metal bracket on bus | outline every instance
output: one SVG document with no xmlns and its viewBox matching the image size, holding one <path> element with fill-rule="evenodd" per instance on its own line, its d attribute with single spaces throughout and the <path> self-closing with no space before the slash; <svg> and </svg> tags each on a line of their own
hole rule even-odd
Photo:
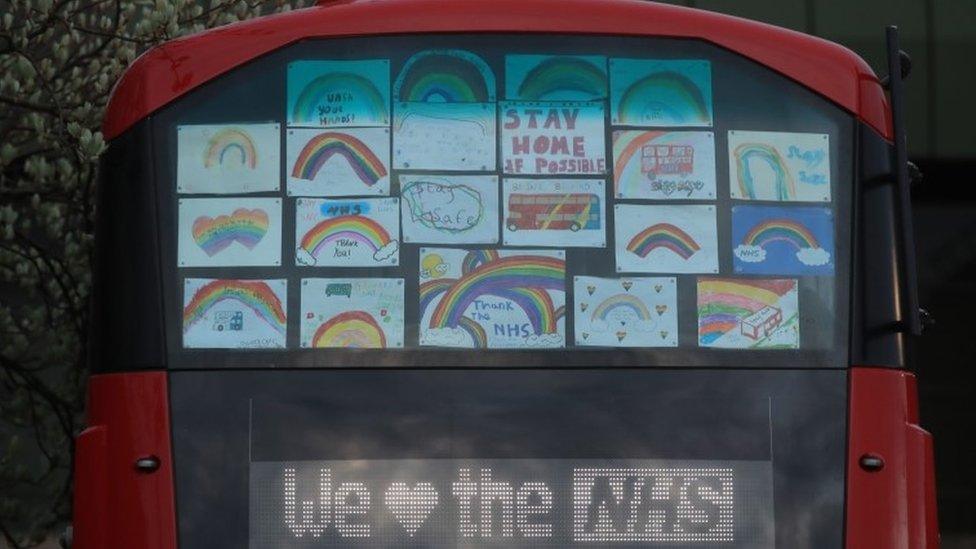
<svg viewBox="0 0 976 549">
<path fill-rule="evenodd" d="M 904 106 L 904 89 L 903 80 L 911 72 L 911 60 L 907 53 L 899 48 L 898 26 L 889 26 L 886 30 L 888 62 L 888 76 L 882 80 L 882 84 L 889 89 L 894 139 L 894 162 L 893 171 L 897 188 L 897 195 L 901 225 L 901 233 L 899 241 L 902 253 L 905 295 L 903 312 L 904 322 L 909 332 L 914 335 L 921 335 L 922 326 L 917 283 L 917 267 L 911 204 L 909 168 Z"/>
</svg>

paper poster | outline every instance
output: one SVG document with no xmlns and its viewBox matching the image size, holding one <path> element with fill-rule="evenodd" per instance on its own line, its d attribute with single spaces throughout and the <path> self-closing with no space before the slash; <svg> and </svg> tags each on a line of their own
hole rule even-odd
<svg viewBox="0 0 976 549">
<path fill-rule="evenodd" d="M 302 266 L 339 267 L 381 267 L 398 265 L 399 260 L 399 207 L 397 198 L 333 200 L 308 198 L 296 199 L 296 264 Z"/>
<path fill-rule="evenodd" d="M 495 79 L 490 67 L 477 55 L 469 51 L 449 49 L 420 51 L 407 61 L 394 86 L 394 98 L 396 102 L 451 104 L 462 103 L 493 103 L 495 99 Z"/>
<path fill-rule="evenodd" d="M 475 250 L 420 248 L 420 345 L 427 346 L 474 348 L 546 348 L 563 347 L 565 342 L 565 252 L 560 250 Z"/>
<path fill-rule="evenodd" d="M 830 176 L 829 136 L 825 134 L 739 131 L 728 131 L 730 190 L 732 199 L 755 200 L 827 202 L 831 199 Z"/>
<path fill-rule="evenodd" d="M 352 128 L 330 130 L 308 129 L 291 129 L 287 130 L 288 196 L 343 196 L 390 195 L 390 128 Z"/>
<path fill-rule="evenodd" d="M 833 214 L 829 208 L 813 207 L 742 206 L 732 207 L 732 232 L 733 262 L 735 273 L 793 275 L 832 275 L 834 271 L 834 261 Z"/>
<path fill-rule="evenodd" d="M 222 124 L 218 125 L 182 125 L 177 127 L 177 189 L 180 194 L 237 194 L 278 190 L 280 175 L 280 124 Z"/>
<path fill-rule="evenodd" d="M 704 60 L 609 59 L 611 90 L 612 123 L 618 125 L 662 127 L 709 126 L 713 125 L 713 112 L 710 61 Z"/>
<path fill-rule="evenodd" d="M 276 198 L 236 198 L 223 198 L 179 199 L 178 266 L 183 267 L 263 266 L 278 266 L 281 262 L 282 230 L 282 211 L 281 200 Z"/>
<path fill-rule="evenodd" d="M 369 60 L 321 61 L 302 60 L 289 63 L 287 71 L 288 126 L 326 127 L 388 126 L 390 122 L 389 110 L 390 100 L 390 65 L 387 59 Z"/>
<path fill-rule="evenodd" d="M 699 205 L 673 206 L 616 204 L 615 209 L 615 253 L 618 272 L 685 273 L 718 273 L 717 229 L 715 207 L 710 205 Z"/>
<path fill-rule="evenodd" d="M 642 277 L 613 279 L 584 276 L 574 276 L 574 308 L 575 342 L 577 346 L 630 347 L 676 347 L 678 343 L 677 302 L 676 279 L 672 277 Z"/>
<path fill-rule="evenodd" d="M 464 103 L 451 104 L 435 103 L 398 103 L 395 110 L 393 159 L 395 168 L 404 169 L 475 171 L 493 171 L 496 167 L 496 116 L 494 104 Z"/>
<path fill-rule="evenodd" d="M 504 224 L 503 241 L 505 245 L 531 245 L 561 247 L 606 247 L 606 219 L 605 184 L 604 180 L 514 179 L 505 179 L 503 183 Z"/>
<path fill-rule="evenodd" d="M 287 280 L 240 280 L 187 278 L 184 283 L 183 318 L 183 347 L 189 348 L 253 349 L 266 348 L 284 348 L 286 344 L 287 321 L 286 300 Z"/>
<path fill-rule="evenodd" d="M 501 102 L 499 106 L 502 128 L 501 150 L 505 174 L 531 174 L 546 175 L 569 174 L 606 174 L 604 102 L 536 103 Z"/>
<path fill-rule="evenodd" d="M 306 348 L 402 348 L 404 343 L 404 280 L 399 278 L 331 278 L 327 279 L 303 279 L 301 291 L 301 347 Z"/>
<path fill-rule="evenodd" d="M 606 58 L 601 56 L 525 55 L 507 55 L 506 60 L 506 98 L 510 100 L 525 101 L 590 101 L 606 99 L 608 95 L 608 83 Z"/>
<path fill-rule="evenodd" d="M 618 130 L 613 132 L 613 142 L 615 197 L 623 199 L 651 199 L 668 200 L 695 199 L 700 200 L 716 198 L 716 173 L 714 135 L 710 132 Z"/>
<path fill-rule="evenodd" d="M 498 240 L 499 225 L 498 178 L 494 176 L 470 175 L 399 176 L 402 216 L 403 242 L 408 243 L 458 244 L 464 243 L 483 244 L 496 244 Z"/>
<path fill-rule="evenodd" d="M 698 283 L 698 310 L 699 344 L 703 347 L 746 349 L 751 348 L 777 348 L 794 349 L 799 348 L 799 335 L 797 279 L 699 278 Z"/>
</svg>

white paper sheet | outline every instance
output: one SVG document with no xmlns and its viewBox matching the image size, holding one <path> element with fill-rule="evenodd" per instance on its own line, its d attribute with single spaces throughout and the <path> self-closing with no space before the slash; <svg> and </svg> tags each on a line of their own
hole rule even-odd
<svg viewBox="0 0 976 549">
<path fill-rule="evenodd" d="M 301 346 L 308 348 L 401 348 L 404 343 L 404 278 L 329 278 L 325 279 L 303 279 L 301 293 Z"/>
<path fill-rule="evenodd" d="M 501 147 L 504 173 L 539 175 L 605 174 L 607 170 L 605 142 L 605 111 L 603 102 L 568 102 L 564 103 L 546 102 L 501 102 L 499 107 L 502 130 Z"/>
<path fill-rule="evenodd" d="M 698 310 L 699 344 L 703 347 L 732 348 L 740 349 L 755 348 L 779 348 L 796 349 L 800 346 L 799 323 L 799 312 L 796 279 L 705 278 L 698 279 Z"/>
<path fill-rule="evenodd" d="M 638 277 L 613 279 L 584 276 L 574 276 L 574 318 L 575 340 L 577 346 L 634 347 L 676 347 L 678 343 L 677 302 L 676 279 L 672 277 Z"/>
<path fill-rule="evenodd" d="M 615 252 L 618 272 L 679 273 L 718 273 L 718 255 L 715 207 L 710 205 L 655 205 L 651 206 L 622 204 L 616 204 L 615 209 Z"/>
<path fill-rule="evenodd" d="M 177 127 L 177 191 L 182 194 L 238 194 L 278 190 L 280 183 L 280 124 L 221 124 L 217 125 L 182 125 Z"/>
<path fill-rule="evenodd" d="M 740 131 L 728 131 L 730 190 L 732 199 L 756 200 L 829 202 L 831 198 L 831 171 L 829 138 L 828 134 Z"/>
<path fill-rule="evenodd" d="M 287 322 L 287 280 L 230 280 L 189 278 L 184 280 L 183 323 L 183 344 L 185 348 L 216 348 L 231 349 L 284 348 L 286 344 Z"/>
<path fill-rule="evenodd" d="M 397 265 L 399 261 L 399 202 L 398 198 L 332 200 L 311 198 L 296 199 L 296 264 L 300 266 L 313 266 L 380 267 Z"/>
<path fill-rule="evenodd" d="M 402 216 L 403 239 L 405 243 L 458 244 L 465 243 L 494 244 L 498 242 L 499 207 L 498 200 L 498 180 L 497 176 L 423 175 L 423 176 L 399 176 Z"/>
<path fill-rule="evenodd" d="M 605 181 L 593 179 L 504 179 L 503 184 L 503 215 L 504 222 L 503 241 L 505 245 L 529 245 L 559 247 L 606 247 L 606 222 Z"/>
<path fill-rule="evenodd" d="M 613 137 L 615 196 L 622 199 L 695 200 L 715 199 L 716 190 L 716 174 L 714 136 L 711 132 L 622 130 L 614 132 Z"/>
<path fill-rule="evenodd" d="M 390 128 L 357 128 L 326 130 L 293 128 L 287 131 L 287 156 L 288 196 L 349 196 L 390 195 Z"/>
<path fill-rule="evenodd" d="M 179 200 L 178 263 L 179 267 L 260 266 L 277 266 L 281 264 L 282 233 L 281 228 L 281 200 L 276 198 L 236 198 L 205 198 L 193 199 L 185 198 Z"/>
<path fill-rule="evenodd" d="M 493 171 L 496 167 L 496 128 L 495 107 L 494 103 L 399 103 L 395 105 L 393 158 L 395 169 L 479 171 Z"/>
</svg>

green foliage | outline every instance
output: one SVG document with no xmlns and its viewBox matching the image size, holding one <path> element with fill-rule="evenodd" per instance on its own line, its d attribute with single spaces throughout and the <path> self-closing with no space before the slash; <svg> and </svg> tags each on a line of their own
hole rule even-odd
<svg viewBox="0 0 976 549">
<path fill-rule="evenodd" d="M 180 35 L 288 8 L 281 0 L 134 1 L 130 0 L 0 0 L 0 317 L 0 546 L 29 547 L 61 530 L 70 521 L 73 436 L 82 427 L 83 395 L 93 235 L 94 193 L 98 157 L 107 147 L 98 128 L 113 84 L 136 56 L 149 47 Z"/>
</svg>

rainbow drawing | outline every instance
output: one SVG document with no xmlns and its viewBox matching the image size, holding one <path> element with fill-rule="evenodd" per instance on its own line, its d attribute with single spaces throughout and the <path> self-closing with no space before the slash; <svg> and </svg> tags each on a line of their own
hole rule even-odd
<svg viewBox="0 0 976 549">
<path fill-rule="evenodd" d="M 311 346 L 315 348 L 386 348 L 387 344 L 385 333 L 370 313 L 359 310 L 349 310 L 341 313 L 329 319 L 318 328 L 312 337 Z"/>
<path fill-rule="evenodd" d="M 462 261 L 462 273 L 465 274 L 470 272 L 479 266 L 499 259 L 500 256 L 497 250 L 474 250 L 468 252 Z"/>
<path fill-rule="evenodd" d="M 319 171 L 329 159 L 336 155 L 343 157 L 362 182 L 368 186 L 376 184 L 379 180 L 387 175 L 387 171 L 381 160 L 371 151 L 369 147 L 356 137 L 347 133 L 337 132 L 325 132 L 314 137 L 303 147 L 292 169 L 292 177 L 308 180 L 314 180 Z"/>
<path fill-rule="evenodd" d="M 247 132 L 239 128 L 224 128 L 213 135 L 209 140 L 204 153 L 204 166 L 208 168 L 225 165 L 230 160 L 236 160 L 235 165 L 245 166 L 250 169 L 255 169 L 257 165 L 257 154 L 254 142 Z"/>
<path fill-rule="evenodd" d="M 471 337 L 474 348 L 487 348 L 487 335 L 483 327 L 474 320 L 467 317 L 462 317 L 458 325 L 462 329 Z"/>
<path fill-rule="evenodd" d="M 407 63 L 396 83 L 396 99 L 402 102 L 467 103 L 485 103 L 493 100 L 491 93 L 495 83 L 490 76 L 490 70 L 479 57 L 467 52 L 455 50 L 432 50 L 416 54 Z"/>
<path fill-rule="evenodd" d="M 662 248 L 668 249 L 686 260 L 700 249 L 700 245 L 682 229 L 670 223 L 659 223 L 648 227 L 636 234 L 628 243 L 627 250 L 644 259 L 653 249 Z"/>
<path fill-rule="evenodd" d="M 679 72 L 667 70 L 651 73 L 630 85 L 621 96 L 617 106 L 616 116 L 618 123 L 646 124 L 650 122 L 677 125 L 709 125 L 711 121 L 711 111 L 709 103 L 699 86 L 691 78 Z"/>
<path fill-rule="evenodd" d="M 228 280 L 213 280 L 198 289 L 183 310 L 183 328 L 184 334 L 197 322 L 206 316 L 209 311 L 219 303 L 226 301 L 234 301 L 246 307 L 280 334 L 284 334 L 286 329 L 286 314 L 280 299 L 265 281 Z"/>
<path fill-rule="evenodd" d="M 774 307 L 783 296 L 796 288 L 796 280 L 792 279 L 762 280 L 698 279 L 698 311 L 699 339 L 701 344 L 708 345 L 726 333 L 738 329 L 741 320 L 768 307 Z"/>
<path fill-rule="evenodd" d="M 269 217 L 265 210 L 240 208 L 229 215 L 221 215 L 214 218 L 203 216 L 197 218 L 192 225 L 192 237 L 197 244 L 207 255 L 211 257 L 229 246 L 234 242 L 238 242 L 250 250 L 258 244 L 267 232 L 269 227 Z"/>
<path fill-rule="evenodd" d="M 447 279 L 425 283 L 421 289 L 421 302 L 428 305 L 438 293 L 442 296 L 431 315 L 430 328 L 459 327 L 465 311 L 479 296 L 491 295 L 509 299 L 516 303 L 527 315 L 536 335 L 558 333 L 557 322 L 564 308 L 556 308 L 547 290 L 565 291 L 565 260 L 553 257 L 524 255 L 502 257 L 480 265 L 456 280 Z"/>
<path fill-rule="evenodd" d="M 775 180 L 772 185 L 772 198 L 779 201 L 794 200 L 797 194 L 794 180 L 790 173 L 785 161 L 776 148 L 769 145 L 758 143 L 745 143 L 736 147 L 733 153 L 736 169 L 736 178 L 741 198 L 755 199 L 764 198 L 758 195 L 750 164 L 754 160 L 763 162 L 775 173 Z"/>
<path fill-rule="evenodd" d="M 595 308 L 591 314 L 591 320 L 601 320 L 605 321 L 610 314 L 619 309 L 630 310 L 636 315 L 638 319 L 645 321 L 652 318 L 649 310 L 645 304 L 638 298 L 632 294 L 624 293 L 620 293 L 612 296 L 604 300 Z"/>
<path fill-rule="evenodd" d="M 607 92 L 607 77 L 604 70 L 587 60 L 576 57 L 561 56 L 548 58 L 537 65 L 526 75 L 518 89 L 519 98 L 523 100 L 547 100 L 554 94 L 575 93 L 580 95 L 587 99 L 595 99 L 605 97 Z"/>
<path fill-rule="evenodd" d="M 319 105 L 327 102 L 329 97 L 352 98 L 346 105 L 355 105 L 353 114 L 364 115 L 365 120 L 376 121 L 388 120 L 388 106 L 384 97 L 373 82 L 363 76 L 348 72 L 329 72 L 318 77 L 306 84 L 298 94 L 292 108 L 291 124 L 311 123 L 318 126 L 319 120 Z"/>
<path fill-rule="evenodd" d="M 350 239 L 362 243 L 375 252 L 382 248 L 391 242 L 391 237 L 384 227 L 371 218 L 360 215 L 344 215 L 327 219 L 318 223 L 302 237 L 299 247 L 313 257 L 317 257 L 322 248 L 341 238 Z"/>
<path fill-rule="evenodd" d="M 799 250 L 806 248 L 820 248 L 816 238 L 806 227 L 791 219 L 770 219 L 753 227 L 744 239 L 743 244 L 751 246 L 758 246 L 764 248 L 772 242 L 784 242 Z"/>
</svg>

